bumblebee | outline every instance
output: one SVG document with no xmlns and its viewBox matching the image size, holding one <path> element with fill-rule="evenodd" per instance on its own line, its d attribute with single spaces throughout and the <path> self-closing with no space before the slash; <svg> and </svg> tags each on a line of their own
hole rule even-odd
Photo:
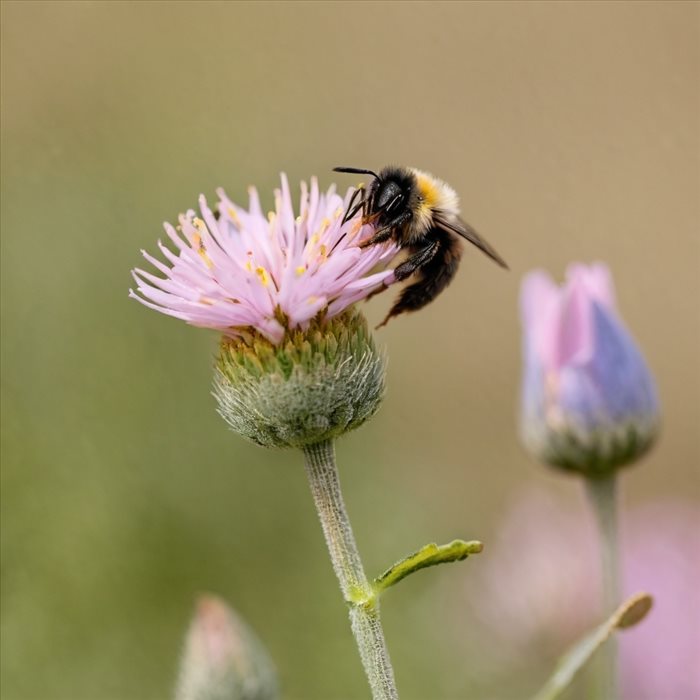
<svg viewBox="0 0 700 700">
<path fill-rule="evenodd" d="M 362 186 L 355 190 L 344 216 L 345 222 L 362 210 L 363 223 L 371 223 L 375 229 L 372 236 L 361 243 L 361 247 L 366 247 L 392 239 L 402 248 L 409 252 L 409 257 L 395 268 L 394 274 L 397 281 L 405 280 L 413 275 L 416 280 L 403 289 L 380 326 L 384 325 L 394 316 L 424 307 L 439 295 L 452 280 L 458 268 L 463 251 L 462 238 L 472 243 L 502 267 L 508 269 L 505 261 L 474 229 L 460 218 L 458 197 L 454 190 L 446 183 L 425 172 L 413 168 L 389 166 L 376 173 L 368 168 L 336 167 L 335 172 L 371 175 L 373 179 L 368 188 Z"/>
</svg>

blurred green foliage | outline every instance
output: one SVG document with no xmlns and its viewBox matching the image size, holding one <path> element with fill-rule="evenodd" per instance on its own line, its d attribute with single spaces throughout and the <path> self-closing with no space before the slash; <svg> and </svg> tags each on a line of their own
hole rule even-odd
<svg viewBox="0 0 700 700">
<path fill-rule="evenodd" d="M 436 569 L 389 592 L 382 610 L 403 700 L 448 700 L 471 697 L 521 698 L 545 677 L 557 653 L 542 653 L 542 664 L 518 677 L 500 677 L 474 650 L 467 593 L 470 572 L 481 563 L 509 497 L 525 483 L 539 481 L 582 510 L 578 485 L 529 462 L 518 446 L 514 425 L 519 371 L 518 282 L 525 270 L 542 265 L 559 274 L 572 259 L 605 259 L 614 270 L 623 311 L 659 380 L 666 424 L 662 444 L 643 465 L 624 475 L 628 502 L 675 494 L 698 496 L 698 181 L 697 3 L 416 3 L 4 2 L 2 10 L 2 697 L 8 700 L 145 700 L 170 697 L 183 636 L 197 592 L 212 591 L 225 597 L 264 639 L 278 665 L 285 696 L 293 700 L 349 700 L 366 697 L 365 683 L 307 489 L 300 454 L 257 449 L 226 430 L 209 393 L 217 337 L 147 310 L 127 299 L 128 272 L 161 234 L 160 226 L 220 184 L 239 202 L 253 182 L 269 203 L 281 169 L 294 181 L 317 174 L 323 183 L 357 184 L 329 171 L 335 164 L 380 167 L 389 161 L 416 165 L 441 175 L 462 194 L 465 216 L 504 254 L 513 270 L 507 275 L 477 254 L 468 255 L 454 285 L 424 312 L 394 321 L 376 337 L 389 348 L 389 395 L 377 418 L 338 445 L 346 498 L 369 575 L 377 574 L 402 554 L 430 541 L 479 538 L 487 548 L 469 567 Z M 381 320 L 390 300 L 380 296 L 367 307 L 370 322 Z"/>
</svg>

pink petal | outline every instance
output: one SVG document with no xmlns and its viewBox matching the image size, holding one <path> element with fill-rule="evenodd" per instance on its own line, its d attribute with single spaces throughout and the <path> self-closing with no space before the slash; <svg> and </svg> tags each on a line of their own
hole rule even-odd
<svg viewBox="0 0 700 700">
<path fill-rule="evenodd" d="M 577 280 L 586 287 L 588 294 L 606 308 L 614 310 L 616 306 L 614 286 L 611 274 L 609 269 L 604 263 L 595 263 L 589 266 L 578 263 L 574 263 L 567 268 L 566 273 L 566 278 L 569 282 Z"/>
<path fill-rule="evenodd" d="M 557 338 L 558 343 L 556 359 L 558 368 L 571 364 L 583 364 L 592 357 L 594 346 L 591 300 L 589 289 L 584 276 L 574 276 L 565 287 L 560 314 Z"/>
<path fill-rule="evenodd" d="M 551 279 L 548 274 L 539 269 L 528 274 L 524 279 L 521 285 L 520 300 L 521 316 L 526 338 L 545 367 L 553 367 L 556 363 L 558 352 L 558 326 L 561 292 Z"/>
</svg>

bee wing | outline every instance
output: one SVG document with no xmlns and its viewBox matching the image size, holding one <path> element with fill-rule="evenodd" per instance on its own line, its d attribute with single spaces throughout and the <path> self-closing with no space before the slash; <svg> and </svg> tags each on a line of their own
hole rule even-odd
<svg viewBox="0 0 700 700">
<path fill-rule="evenodd" d="M 483 238 L 468 224 L 457 217 L 451 217 L 448 219 L 436 214 L 434 220 L 436 226 L 448 232 L 454 233 L 464 238 L 474 245 L 503 268 L 508 269 L 508 265 L 505 261 L 487 241 Z"/>
</svg>

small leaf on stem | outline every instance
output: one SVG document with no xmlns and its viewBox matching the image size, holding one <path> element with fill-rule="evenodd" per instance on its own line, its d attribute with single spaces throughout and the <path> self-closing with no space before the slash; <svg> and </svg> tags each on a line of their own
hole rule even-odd
<svg viewBox="0 0 700 700">
<path fill-rule="evenodd" d="M 434 543 L 426 545 L 414 553 L 400 560 L 373 581 L 373 589 L 377 595 L 415 571 L 442 563 L 465 560 L 470 554 L 475 554 L 482 551 L 483 547 L 482 542 L 472 541 L 455 540 L 442 546 Z"/>
</svg>

